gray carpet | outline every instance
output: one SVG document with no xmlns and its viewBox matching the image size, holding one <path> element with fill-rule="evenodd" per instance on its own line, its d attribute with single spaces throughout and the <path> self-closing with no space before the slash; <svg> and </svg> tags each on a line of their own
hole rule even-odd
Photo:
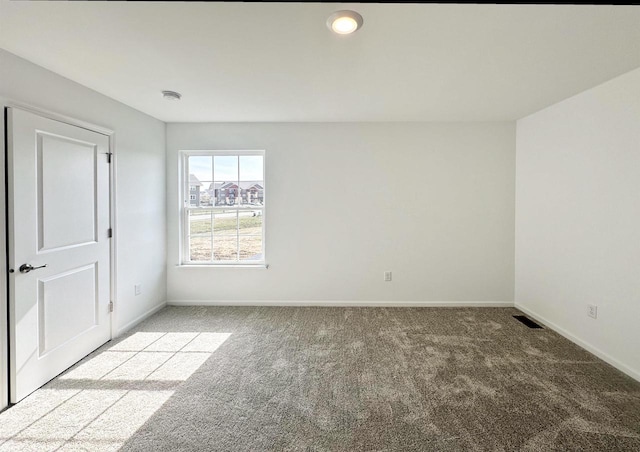
<svg viewBox="0 0 640 452">
<path fill-rule="evenodd" d="M 511 308 L 382 308 L 168 307 L 138 327 L 127 336 L 110 343 L 40 390 L 65 400 L 44 412 L 41 400 L 29 401 L 17 421 L 8 416 L 17 406 L 0 415 L 0 439 L 7 450 L 33 449 L 157 451 L 437 451 L 456 450 L 593 451 L 640 450 L 640 384 L 548 329 L 529 329 L 511 317 L 520 312 Z M 91 416 L 84 414 L 88 403 L 103 403 Z M 36 423 L 28 421 L 29 409 L 43 411 Z M 71 416 L 82 420 L 68 422 L 67 431 L 56 425 Z M 3 422 L 18 422 L 20 428 L 3 427 Z"/>
</svg>

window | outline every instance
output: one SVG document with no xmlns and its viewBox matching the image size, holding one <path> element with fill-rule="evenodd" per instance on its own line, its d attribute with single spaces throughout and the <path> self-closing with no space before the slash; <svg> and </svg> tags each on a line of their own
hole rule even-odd
<svg viewBox="0 0 640 452">
<path fill-rule="evenodd" d="M 182 264 L 237 265 L 264 265 L 265 261 L 264 231 L 265 205 L 264 151 L 183 151 L 182 156 L 183 177 L 182 236 Z"/>
</svg>

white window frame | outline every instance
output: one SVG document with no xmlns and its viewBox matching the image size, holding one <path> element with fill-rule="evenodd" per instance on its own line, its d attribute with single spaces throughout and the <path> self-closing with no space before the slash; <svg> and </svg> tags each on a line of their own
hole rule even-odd
<svg viewBox="0 0 640 452">
<path fill-rule="evenodd" d="M 266 261 L 266 198 L 266 150 L 182 150 L 179 152 L 180 160 L 179 165 L 180 169 L 179 188 L 180 220 L 180 266 L 215 267 L 247 267 L 268 268 Z M 263 156 L 263 172 L 262 176 L 263 186 L 263 206 L 236 206 L 232 209 L 251 211 L 260 210 L 262 214 L 262 259 L 254 261 L 190 261 L 189 235 L 189 212 L 196 210 L 229 210 L 229 206 L 222 207 L 210 206 L 203 207 L 190 205 L 190 186 L 189 157 L 194 156 Z"/>
</svg>

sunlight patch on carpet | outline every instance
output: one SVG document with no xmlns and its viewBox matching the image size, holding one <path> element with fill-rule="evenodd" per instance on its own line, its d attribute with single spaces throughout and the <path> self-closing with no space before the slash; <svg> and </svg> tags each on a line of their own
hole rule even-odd
<svg viewBox="0 0 640 452">
<path fill-rule="evenodd" d="M 185 381 L 230 337 L 232 333 L 208 333 L 188 332 L 182 333 L 138 332 L 86 360 L 52 381 L 0 415 L 0 451 L 47 450 L 73 451 L 77 450 L 106 451 L 118 450 L 173 394 L 178 386 Z"/>
</svg>

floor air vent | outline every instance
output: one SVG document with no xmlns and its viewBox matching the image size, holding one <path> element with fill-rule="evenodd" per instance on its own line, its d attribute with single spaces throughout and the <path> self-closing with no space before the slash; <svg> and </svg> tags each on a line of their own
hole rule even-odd
<svg viewBox="0 0 640 452">
<path fill-rule="evenodd" d="M 542 329 L 543 327 L 537 323 L 527 317 L 523 315 L 514 315 L 513 317 L 525 325 L 530 328 L 537 329 Z"/>
</svg>

